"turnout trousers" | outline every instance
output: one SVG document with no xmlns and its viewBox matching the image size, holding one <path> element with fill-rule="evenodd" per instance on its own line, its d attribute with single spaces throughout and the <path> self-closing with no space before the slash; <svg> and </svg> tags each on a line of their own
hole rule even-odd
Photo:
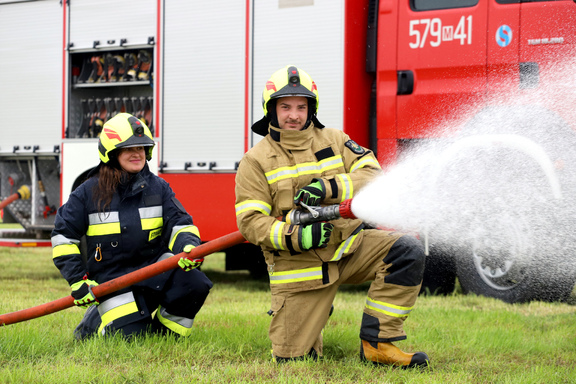
<svg viewBox="0 0 576 384">
<path fill-rule="evenodd" d="M 323 355 L 322 331 L 328 320 L 335 295 L 341 284 L 359 284 L 371 281 L 364 307 L 360 333 L 360 338 L 368 341 L 381 342 L 391 342 L 405 339 L 406 335 L 403 329 L 403 323 L 414 306 L 421 286 L 425 261 L 425 256 L 421 243 L 413 237 L 406 235 L 399 237 L 389 249 L 381 244 L 391 241 L 389 236 L 399 236 L 378 230 L 365 230 L 364 238 L 355 253 L 337 262 L 339 271 L 339 280 L 321 289 L 305 291 L 273 294 L 271 314 L 272 318 L 269 333 L 274 356 L 281 358 L 292 358 L 309 355 Z"/>
<path fill-rule="evenodd" d="M 166 272 L 167 276 L 161 276 L 148 280 L 104 298 L 97 307 L 90 307 L 82 321 L 74 332 L 76 339 L 83 339 L 96 333 L 100 336 L 114 334 L 119 332 L 127 337 L 145 332 L 162 333 L 172 332 L 181 336 L 187 336 L 191 335 L 194 318 L 204 303 L 212 286 L 211 281 L 200 271 L 196 269 L 186 272 L 178 268 L 170 272 Z"/>
</svg>

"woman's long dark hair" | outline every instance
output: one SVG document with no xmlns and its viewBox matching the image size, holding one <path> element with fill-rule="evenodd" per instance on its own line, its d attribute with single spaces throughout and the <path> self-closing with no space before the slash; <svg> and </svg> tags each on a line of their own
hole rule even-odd
<svg viewBox="0 0 576 384">
<path fill-rule="evenodd" d="M 117 191 L 119 186 L 126 177 L 127 172 L 123 171 L 120 167 L 116 167 L 110 164 L 116 162 L 117 164 L 117 159 L 111 159 L 110 163 L 101 163 L 98 175 L 98 182 L 93 189 L 93 200 L 99 212 L 103 213 L 108 210 L 112 201 L 114 193 Z"/>
</svg>

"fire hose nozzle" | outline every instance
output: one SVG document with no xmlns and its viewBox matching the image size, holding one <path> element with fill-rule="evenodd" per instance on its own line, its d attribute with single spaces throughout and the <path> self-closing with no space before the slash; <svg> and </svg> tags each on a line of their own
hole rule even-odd
<svg viewBox="0 0 576 384">
<path fill-rule="evenodd" d="M 307 211 L 294 209 L 290 210 L 282 220 L 289 224 L 302 225 L 311 224 L 317 222 L 334 220 L 339 218 L 356 219 L 356 217 L 352 212 L 350 208 L 351 204 L 351 199 L 343 201 L 342 203 L 323 207 L 317 206 L 312 207 L 310 206 L 306 206 Z"/>
</svg>

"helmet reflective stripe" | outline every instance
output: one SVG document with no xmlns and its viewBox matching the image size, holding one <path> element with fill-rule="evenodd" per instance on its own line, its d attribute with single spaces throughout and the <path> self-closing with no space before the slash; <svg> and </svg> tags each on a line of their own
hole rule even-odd
<svg viewBox="0 0 576 384">
<path fill-rule="evenodd" d="M 317 86 L 311 78 L 305 71 L 301 70 L 294 66 L 289 65 L 275 72 L 267 82 L 262 95 L 262 99 L 264 115 L 268 116 L 268 102 L 272 99 L 291 96 L 301 96 L 312 99 L 316 102 L 313 113 L 317 113 L 319 101 Z"/>
<path fill-rule="evenodd" d="M 99 143 L 98 148 L 101 161 L 107 163 L 110 159 L 110 153 L 119 148 L 139 147 L 140 146 L 146 147 L 146 159 L 150 160 L 155 143 L 148 127 L 139 119 L 127 113 L 119 113 L 105 123 L 99 138 Z"/>
</svg>

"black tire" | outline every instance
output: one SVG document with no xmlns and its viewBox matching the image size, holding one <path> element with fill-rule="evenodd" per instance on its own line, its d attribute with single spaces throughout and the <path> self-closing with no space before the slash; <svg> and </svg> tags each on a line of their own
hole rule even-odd
<svg viewBox="0 0 576 384">
<path fill-rule="evenodd" d="M 544 175 L 526 155 L 499 149 L 483 154 L 487 162 L 493 162 L 492 169 L 498 171 L 498 178 L 506 180 L 508 194 L 502 197 L 487 190 L 479 199 L 487 199 L 482 208 L 469 213 L 464 225 L 469 228 L 469 241 L 457 251 L 457 275 L 463 291 L 500 299 L 509 303 L 524 302 L 535 300 L 552 301 L 565 301 L 571 293 L 576 277 L 576 266 L 573 252 L 576 245 L 576 238 L 570 229 L 575 223 L 576 213 L 572 201 L 576 195 L 576 135 L 558 116 L 549 111 L 535 107 L 489 108 L 474 118 L 463 133 L 510 133 L 519 134 L 536 142 L 542 147 L 556 167 L 555 172 L 561 187 L 562 199 L 553 198 L 550 184 Z"/>
<path fill-rule="evenodd" d="M 448 295 L 453 293 L 455 289 L 456 275 L 456 264 L 454 258 L 449 253 L 437 246 L 431 246 L 429 250 L 429 254 L 426 258 L 425 269 L 420 294 L 425 295 Z"/>
</svg>

